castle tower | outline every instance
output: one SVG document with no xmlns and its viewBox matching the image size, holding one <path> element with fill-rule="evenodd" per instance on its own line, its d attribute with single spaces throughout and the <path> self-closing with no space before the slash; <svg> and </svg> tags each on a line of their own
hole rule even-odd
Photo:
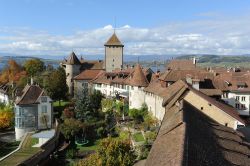
<svg viewBox="0 0 250 166">
<path fill-rule="evenodd" d="M 143 71 L 141 66 L 138 64 L 137 64 L 134 69 L 134 71 L 130 77 L 128 81 L 128 83 L 130 86 L 129 104 L 129 108 L 133 108 L 140 109 L 140 108 L 145 101 L 145 94 L 143 90 L 144 88 L 148 86 L 149 83 L 146 77 L 146 76 Z"/>
<path fill-rule="evenodd" d="M 113 34 L 105 44 L 104 47 L 105 45 L 105 70 L 109 72 L 113 70 L 119 68 L 117 69 L 122 69 L 123 65 L 123 48 L 124 46 L 120 41 L 117 36 L 115 32 Z"/>
<path fill-rule="evenodd" d="M 73 95 L 73 91 L 74 93 L 73 86 L 74 88 L 73 82 L 73 78 L 80 73 L 81 62 L 79 60 L 73 51 L 72 52 L 67 59 L 63 62 L 62 66 L 64 67 L 66 74 L 67 79 L 66 80 L 67 84 L 69 88 L 69 93 L 72 97 Z"/>
</svg>

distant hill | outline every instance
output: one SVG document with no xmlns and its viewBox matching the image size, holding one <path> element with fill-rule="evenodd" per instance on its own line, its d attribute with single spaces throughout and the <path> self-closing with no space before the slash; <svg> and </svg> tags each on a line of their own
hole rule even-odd
<svg viewBox="0 0 250 166">
<path fill-rule="evenodd" d="M 29 59 L 38 58 L 42 60 L 45 64 L 46 65 L 50 64 L 51 65 L 56 68 L 57 67 L 58 67 L 60 61 L 58 60 L 49 59 L 45 59 L 37 57 L 27 56 L 0 56 L 0 70 L 2 70 L 7 64 L 10 59 L 13 59 L 14 60 L 19 64 L 23 65 L 25 61 Z"/>
<path fill-rule="evenodd" d="M 205 66 L 228 66 L 232 67 L 236 66 L 236 67 L 240 66 L 245 67 L 250 67 L 250 55 L 234 56 L 227 56 L 213 55 L 207 54 L 199 55 L 195 54 L 191 54 L 189 55 L 124 55 L 124 59 L 125 63 L 129 64 L 133 64 L 137 62 L 139 60 L 140 63 L 145 64 L 152 67 L 152 66 L 156 64 L 165 66 L 165 62 L 170 60 L 173 59 L 191 59 L 194 57 L 196 57 L 198 61 L 198 65 Z M 23 64 L 27 59 L 36 58 L 38 58 L 45 62 L 45 64 L 50 64 L 56 67 L 59 65 L 60 61 L 61 61 L 65 58 L 67 58 L 67 55 L 63 56 L 64 55 L 53 56 L 49 55 L 31 56 L 25 56 L 16 54 L 4 53 L 0 53 L 0 70 L 4 68 L 4 67 L 7 63 L 9 59 L 13 59 L 19 63 L 19 64 Z M 82 58 L 89 60 L 102 60 L 104 59 L 104 55 L 86 55 Z M 82 55 L 78 55 L 79 59 Z"/>
<path fill-rule="evenodd" d="M 194 57 L 198 58 L 197 59 L 198 64 L 199 64 L 202 66 L 217 66 L 234 67 L 239 67 L 237 66 L 244 67 L 250 67 L 250 55 L 233 56 L 229 56 L 211 55 L 185 55 L 183 56 L 179 56 L 175 58 L 178 59 L 191 59 Z"/>
</svg>

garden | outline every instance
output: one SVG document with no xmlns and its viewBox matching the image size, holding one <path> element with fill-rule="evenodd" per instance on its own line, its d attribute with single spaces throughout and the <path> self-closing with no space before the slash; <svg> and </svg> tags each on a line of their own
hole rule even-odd
<svg viewBox="0 0 250 166">
<path fill-rule="evenodd" d="M 60 129 L 68 146 L 65 151 L 64 155 L 66 165 L 90 166 L 92 162 L 97 163 L 96 165 L 103 165 L 103 163 L 108 163 L 108 165 L 122 165 L 127 166 L 132 165 L 137 160 L 145 159 L 157 134 L 158 122 L 148 111 L 147 105 L 143 104 L 140 109 L 128 109 L 128 102 L 126 99 L 118 98 L 104 98 L 99 91 L 88 92 L 88 90 L 84 89 L 82 94 L 71 102 L 61 102 L 61 106 L 64 106 L 61 116 L 61 125 Z M 119 154 L 121 156 L 114 156 L 114 154 Z M 59 106 L 58 102 L 53 104 Z M 110 149 L 109 152 L 105 149 Z M 117 161 L 118 157 L 121 159 Z M 115 153 L 110 152 L 115 151 Z"/>
</svg>

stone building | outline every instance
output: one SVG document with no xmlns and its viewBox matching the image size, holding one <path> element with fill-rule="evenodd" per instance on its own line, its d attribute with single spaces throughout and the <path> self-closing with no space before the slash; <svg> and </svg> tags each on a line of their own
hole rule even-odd
<svg viewBox="0 0 250 166">
<path fill-rule="evenodd" d="M 116 69 L 122 69 L 123 67 L 123 48 L 124 46 L 120 41 L 115 33 L 114 33 L 105 44 L 105 55 L 104 64 L 102 60 L 94 60 L 96 61 L 85 60 L 81 58 L 80 61 L 74 52 L 71 53 L 68 58 L 63 61 L 62 61 L 61 65 L 65 70 L 67 78 L 67 84 L 69 88 L 69 94 L 74 97 L 74 92 L 76 92 L 76 90 L 74 90 L 74 87 L 79 87 L 78 86 L 74 86 L 74 77 L 76 77 L 81 74 L 84 70 L 100 70 L 104 69 L 109 72 L 110 72 Z"/>
<path fill-rule="evenodd" d="M 82 57 L 80 61 L 74 52 L 72 52 L 67 59 L 64 60 L 61 64 L 61 66 L 65 69 L 66 75 L 66 81 L 69 88 L 69 94 L 72 96 L 74 96 L 74 77 L 75 77 L 85 70 L 94 69 L 94 70 L 99 69 L 103 69 L 103 61 L 99 60 L 92 61 L 88 60 L 84 60 Z"/>
<path fill-rule="evenodd" d="M 105 44 L 105 70 L 109 72 L 113 71 L 115 69 L 122 69 L 123 67 L 123 49 L 124 45 L 121 43 L 116 34 L 117 33 L 114 33 Z"/>
</svg>

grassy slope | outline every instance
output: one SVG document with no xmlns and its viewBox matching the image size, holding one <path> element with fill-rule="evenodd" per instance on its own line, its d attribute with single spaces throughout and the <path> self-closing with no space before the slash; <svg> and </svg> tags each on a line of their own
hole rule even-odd
<svg viewBox="0 0 250 166">
<path fill-rule="evenodd" d="M 36 153 L 40 150 L 41 150 L 40 148 L 36 148 L 32 147 L 33 145 L 37 143 L 37 139 L 32 138 L 31 135 L 24 141 L 23 145 L 20 150 L 16 152 L 1 162 L 0 165 L 8 166 L 12 166 L 17 164 L 27 159 Z"/>
</svg>

